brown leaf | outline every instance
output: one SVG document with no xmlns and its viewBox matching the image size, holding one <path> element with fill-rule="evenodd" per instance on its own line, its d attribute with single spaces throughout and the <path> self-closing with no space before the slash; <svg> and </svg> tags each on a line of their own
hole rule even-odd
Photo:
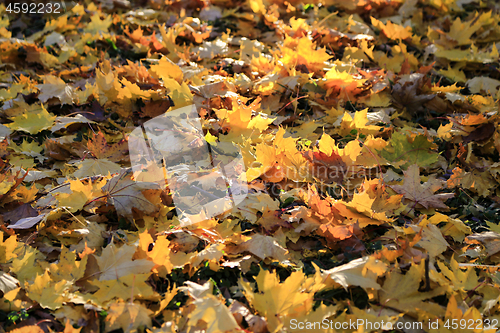
<svg viewBox="0 0 500 333">
<path fill-rule="evenodd" d="M 130 176 L 123 172 L 122 172 L 108 181 L 106 185 L 102 187 L 102 191 L 107 194 L 109 202 L 114 205 L 116 210 L 119 215 L 132 219 L 132 209 L 134 208 L 147 214 L 154 212 L 157 207 L 147 199 L 140 191 L 150 189 L 157 187 L 156 183 L 139 182 L 131 180 Z"/>
<path fill-rule="evenodd" d="M 106 139 L 103 133 L 99 131 L 96 135 L 94 132 L 92 139 L 87 142 L 87 147 L 90 152 L 98 159 L 105 159 L 109 160 L 113 162 L 128 161 L 128 144 L 126 140 L 122 139 L 121 141 L 114 144 L 108 144 Z"/>
<path fill-rule="evenodd" d="M 5 221 L 9 221 L 13 222 L 29 217 L 33 217 L 38 216 L 38 212 L 28 203 L 24 203 L 13 210 L 3 214 L 3 217 Z"/>
<path fill-rule="evenodd" d="M 168 111 L 169 107 L 170 109 L 171 104 L 169 100 L 160 100 L 156 101 L 152 101 L 146 102 L 144 106 L 141 109 L 141 117 L 148 117 L 153 118 L 163 114 Z"/>
<path fill-rule="evenodd" d="M 333 152 L 330 156 L 322 152 L 316 152 L 308 151 L 303 153 L 303 156 L 311 163 L 312 175 L 317 179 L 325 183 L 336 183 L 341 184 L 343 180 L 343 172 L 346 166 L 341 157 L 337 154 Z"/>
<path fill-rule="evenodd" d="M 495 131 L 495 125 L 492 123 L 488 123 L 478 127 L 467 136 L 463 138 L 464 143 L 467 143 L 472 141 L 475 142 L 481 142 L 485 141 L 491 137 Z"/>
<path fill-rule="evenodd" d="M 418 112 L 423 110 L 423 104 L 433 99 L 437 95 L 433 94 L 419 94 L 421 86 L 423 85 L 423 81 L 424 77 L 423 74 L 415 73 L 414 74 L 408 75 L 403 79 L 397 82 L 393 87 L 392 93 L 393 101 L 396 106 L 401 109 L 405 108 L 411 114 Z"/>
<path fill-rule="evenodd" d="M 56 160 L 63 161 L 65 161 L 72 155 L 64 148 L 65 147 L 55 140 L 51 139 L 47 139 L 46 141 L 45 139 L 45 154 L 52 158 Z"/>
<path fill-rule="evenodd" d="M 434 175 L 429 177 L 428 181 L 420 185 L 419 166 L 415 164 L 412 164 L 405 173 L 404 185 L 395 185 L 391 186 L 396 192 L 403 195 L 405 199 L 415 204 L 417 209 L 422 207 L 426 209 L 432 208 L 449 209 L 444 203 L 446 200 L 455 196 L 453 193 L 445 193 L 435 194 L 436 191 L 444 187 L 445 182 L 436 179 Z"/>
</svg>

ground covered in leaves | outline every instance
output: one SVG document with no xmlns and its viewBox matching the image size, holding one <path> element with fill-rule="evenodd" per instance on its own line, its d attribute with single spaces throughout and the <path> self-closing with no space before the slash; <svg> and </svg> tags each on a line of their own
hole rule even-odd
<svg viewBox="0 0 500 333">
<path fill-rule="evenodd" d="M 223 1 L 85 0 L 58 15 L 14 14 L 11 7 L 0 5 L 0 213 L 0 331 L 27 332 L 132 332 L 306 332 L 405 331 L 410 327 L 432 332 L 495 332 L 500 325 L 500 240 L 499 81 L 500 13 L 496 1 L 452 0 L 328 0 L 321 4 L 274 0 Z M 132 130 L 172 109 L 195 104 L 206 136 L 192 139 L 185 155 L 208 143 L 214 151 L 227 144 L 239 149 L 246 168 L 241 175 L 248 195 L 238 207 L 192 225 L 181 226 L 172 191 L 135 178 L 128 143 Z M 204 191 L 220 185 L 220 177 L 208 174 L 196 183 Z M 307 331 L 307 322 L 323 323 Z M 363 328 L 344 323 L 364 321 Z"/>
</svg>

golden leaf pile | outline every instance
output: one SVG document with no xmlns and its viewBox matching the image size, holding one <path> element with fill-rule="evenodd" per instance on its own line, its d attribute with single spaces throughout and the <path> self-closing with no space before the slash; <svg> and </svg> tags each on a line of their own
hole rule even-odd
<svg viewBox="0 0 500 333">
<path fill-rule="evenodd" d="M 219 1 L 174 0 L 79 0 L 59 15 L 15 14 L 9 4 L 0 7 L 0 332 L 301 332 L 376 332 L 384 322 L 389 332 L 411 327 L 431 332 L 495 332 L 500 325 L 500 130 L 498 117 L 500 93 L 500 7 L 496 1 L 414 0 L 331 0 L 310 2 L 273 0 Z M 204 139 L 214 152 L 237 148 L 241 153 L 248 196 L 238 205 L 216 216 L 197 215 L 201 222 L 185 227 L 175 213 L 174 183 L 166 187 L 145 177 L 139 181 L 131 168 L 128 141 L 131 132 L 153 118 L 191 104 L 197 107 L 205 137 L 175 129 L 178 136 L 163 137 L 163 148 L 196 156 Z M 216 173 L 208 173 L 197 179 L 201 191 L 228 186 Z M 374 324 L 351 327 L 350 321 Z M 179 146 L 181 138 L 189 142 L 188 149 Z M 196 205 L 197 195 L 186 199 Z"/>
</svg>

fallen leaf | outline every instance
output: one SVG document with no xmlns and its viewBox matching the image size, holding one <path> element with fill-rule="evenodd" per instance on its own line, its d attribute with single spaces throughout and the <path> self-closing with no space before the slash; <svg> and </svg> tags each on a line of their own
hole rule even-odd
<svg viewBox="0 0 500 333">
<path fill-rule="evenodd" d="M 150 272 L 155 265 L 154 263 L 146 259 L 132 260 L 132 257 L 137 249 L 133 246 L 129 245 L 124 245 L 118 249 L 115 245 L 110 245 L 105 248 L 100 256 L 96 258 L 100 270 L 99 281 L 111 280 L 115 280 L 130 274 L 141 274 Z"/>
<path fill-rule="evenodd" d="M 447 209 L 448 208 L 444 203 L 444 201 L 455 196 L 453 193 L 442 193 L 436 194 L 435 192 L 443 187 L 444 182 L 435 179 L 435 176 L 431 176 L 428 181 L 423 184 L 421 184 L 419 173 L 419 166 L 416 164 L 412 164 L 405 173 L 404 185 L 395 185 L 391 186 L 396 192 L 402 194 L 405 199 L 413 203 L 414 207 L 417 208 L 422 207 L 426 209 L 431 208 Z"/>
</svg>

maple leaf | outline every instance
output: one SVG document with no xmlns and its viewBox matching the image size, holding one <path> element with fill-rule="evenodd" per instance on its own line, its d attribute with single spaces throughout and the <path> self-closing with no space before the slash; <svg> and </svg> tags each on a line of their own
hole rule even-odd
<svg viewBox="0 0 500 333">
<path fill-rule="evenodd" d="M 108 314 L 105 321 L 106 327 L 106 331 L 109 332 L 121 328 L 125 332 L 130 332 L 135 330 L 142 326 L 149 327 L 151 326 L 151 320 L 150 316 L 153 312 L 140 303 L 124 302 L 119 301 L 112 303 L 109 307 Z"/>
<path fill-rule="evenodd" d="M 66 84 L 62 79 L 52 75 L 45 75 L 44 78 L 44 83 L 36 86 L 41 92 L 38 97 L 41 102 L 45 103 L 51 98 L 58 98 L 62 104 L 73 104 L 73 100 L 75 96 L 72 86 Z"/>
<path fill-rule="evenodd" d="M 93 177 L 91 176 L 105 175 L 118 173 L 122 169 L 120 165 L 116 163 L 110 161 L 106 159 L 98 159 L 86 158 L 85 160 L 77 162 L 73 164 L 79 169 L 72 174 L 78 178 Z"/>
<path fill-rule="evenodd" d="M 122 140 L 114 144 L 110 145 L 107 141 L 104 134 L 100 130 L 98 133 L 94 133 L 92 138 L 87 143 L 87 147 L 90 152 L 98 159 L 106 159 L 113 162 L 120 162 L 128 159 L 128 146 L 126 140 Z"/>
<path fill-rule="evenodd" d="M 250 252 L 258 257 L 262 260 L 268 257 L 271 257 L 280 261 L 281 262 L 287 259 L 287 250 L 280 246 L 277 242 L 273 237 L 259 234 L 253 234 L 251 239 L 241 244 L 240 247 L 241 250 Z"/>
<path fill-rule="evenodd" d="M 431 302 L 425 302 L 423 301 L 445 293 L 446 287 L 438 287 L 426 292 L 419 291 L 420 281 L 424 278 L 425 264 L 423 260 L 418 265 L 414 263 L 404 275 L 395 270 L 387 274 L 386 280 L 379 292 L 381 299 L 395 308 L 405 312 L 414 311 L 421 309 L 438 316 L 444 315 L 444 311 L 439 304 Z"/>
<path fill-rule="evenodd" d="M 76 261 L 77 254 L 73 251 L 69 251 L 67 247 L 63 247 L 59 258 L 59 262 L 51 264 L 49 268 L 51 275 L 53 281 L 64 281 L 73 282 L 83 277 L 85 272 L 88 257 L 84 257 L 81 261 Z"/>
<path fill-rule="evenodd" d="M 109 16 L 104 19 L 100 19 L 100 15 L 97 11 L 95 14 L 91 16 L 91 22 L 86 26 L 85 31 L 86 32 L 94 34 L 97 33 L 101 33 L 108 32 L 108 28 L 112 23 L 112 18 L 113 17 Z"/>
<path fill-rule="evenodd" d="M 154 188 L 159 189 L 158 185 L 156 183 L 140 182 L 130 179 L 130 174 L 123 171 L 109 180 L 101 189 L 108 199 L 110 203 L 114 205 L 116 210 L 119 215 L 129 218 L 132 218 L 132 209 L 135 208 L 147 214 L 154 212 L 156 210 L 156 206 L 148 200 L 146 198 L 140 191 Z"/>
<path fill-rule="evenodd" d="M 99 281 L 111 280 L 115 280 L 130 274 L 141 274 L 149 272 L 154 267 L 154 263 L 145 259 L 131 260 L 136 250 L 136 247 L 129 245 L 124 245 L 118 249 L 115 245 L 108 245 L 103 251 L 100 257 L 96 258 L 100 270 Z"/>
<path fill-rule="evenodd" d="M 99 280 L 89 281 L 90 284 L 99 289 L 94 294 L 88 295 L 84 295 L 83 297 L 88 298 L 97 304 L 105 304 L 114 299 L 122 299 L 125 301 L 132 297 L 140 297 L 145 299 L 152 298 L 155 294 L 151 286 L 146 283 L 147 278 L 150 276 L 150 272 L 145 274 L 130 274 L 123 276 L 116 280 L 105 280 L 101 281 Z"/>
<path fill-rule="evenodd" d="M 368 114 L 368 109 L 356 111 L 353 118 L 349 113 L 345 112 L 341 122 L 341 126 L 339 130 L 338 130 L 341 135 L 347 135 L 351 134 L 354 129 L 361 134 L 368 135 L 377 135 L 380 131 L 380 127 L 373 125 L 369 125 Z"/>
<path fill-rule="evenodd" d="M 472 43 L 471 36 L 477 31 L 484 25 L 490 24 L 494 21 L 491 16 L 492 12 L 481 13 L 483 14 L 476 13 L 474 17 L 468 22 L 462 22 L 460 18 L 458 17 L 454 20 L 452 25 L 451 25 L 449 33 L 446 34 L 446 36 L 456 41 L 458 45 L 468 45 Z"/>
<path fill-rule="evenodd" d="M 156 77 L 164 80 L 168 78 L 174 79 L 180 83 L 183 78 L 183 73 L 181 69 L 167 57 L 163 57 L 159 60 L 158 65 L 151 66 L 152 73 L 156 75 Z"/>
<path fill-rule="evenodd" d="M 0 231 L 0 263 L 4 264 L 8 262 L 17 256 L 14 251 L 18 245 L 17 238 L 15 235 L 10 236 L 4 240 L 4 233 Z"/>
<path fill-rule="evenodd" d="M 23 285 L 29 281 L 31 281 L 38 276 L 42 276 L 44 272 L 40 266 L 36 264 L 36 261 L 41 259 L 45 257 L 41 252 L 34 248 L 28 246 L 23 249 L 22 256 L 18 256 L 15 250 L 14 254 L 15 253 L 17 257 L 13 259 L 11 269 L 10 267 L 10 272 L 15 273 L 16 277 L 20 282 L 21 285 Z M 50 276 L 48 279 L 50 280 Z"/>
<path fill-rule="evenodd" d="M 349 286 L 354 285 L 366 288 L 380 289 L 381 287 L 376 281 L 379 276 L 385 274 L 387 267 L 384 263 L 371 257 L 359 258 L 348 263 L 322 272 L 323 277 L 332 279 L 336 283 L 347 289 Z"/>
<path fill-rule="evenodd" d="M 339 71 L 334 67 L 325 74 L 323 82 L 321 83 L 327 90 L 326 94 L 327 96 L 332 94 L 338 98 L 349 99 L 354 99 L 356 94 L 361 94 L 364 80 L 358 80 L 353 77 L 353 75 L 346 71 Z"/>
<path fill-rule="evenodd" d="M 500 81 L 498 80 L 487 77 L 476 77 L 472 79 L 471 79 L 466 82 L 466 84 L 471 92 L 474 93 L 479 93 L 483 92 L 488 93 L 492 95 L 497 95 L 498 89 L 500 85 Z"/>
<path fill-rule="evenodd" d="M 42 104 L 37 108 L 33 108 L 29 110 L 25 113 L 9 118 L 14 122 L 4 125 L 13 130 L 18 130 L 27 132 L 31 134 L 36 134 L 45 129 L 52 127 L 56 118 L 56 116 L 49 113 Z"/>
<path fill-rule="evenodd" d="M 427 181 L 422 185 L 421 182 L 419 172 L 419 167 L 417 164 L 413 164 L 404 172 L 405 176 L 403 185 L 393 185 L 390 187 L 400 194 L 403 194 L 404 199 L 414 203 L 412 207 L 419 208 L 423 208 L 427 209 L 431 208 L 448 209 L 448 207 L 444 203 L 446 200 L 455 196 L 453 193 L 443 193 L 435 194 L 435 192 L 442 188 L 445 182 L 436 179 L 436 175 L 431 175 Z"/>
<path fill-rule="evenodd" d="M 447 188 L 453 188 L 459 186 L 463 188 L 469 188 L 480 195 L 480 196 L 487 197 L 490 193 L 493 186 L 492 182 L 493 180 L 490 173 L 487 171 L 479 172 L 478 170 L 474 170 L 471 172 L 467 172 L 457 167 L 452 170 L 452 174 L 447 181 Z"/>
<path fill-rule="evenodd" d="M 400 80 L 393 86 L 392 93 L 393 98 L 396 105 L 397 106 L 402 109 L 405 108 L 410 114 L 414 114 L 418 112 L 423 110 L 423 104 L 433 99 L 436 96 L 433 94 L 418 94 L 418 90 L 420 89 L 423 84 L 424 79 L 424 75 L 419 73 L 415 73 L 405 77 Z"/>
<path fill-rule="evenodd" d="M 436 257 L 447 249 L 449 245 L 444 238 L 439 228 L 433 224 L 428 223 L 424 220 L 418 225 L 411 225 L 410 227 L 414 232 L 418 234 L 418 242 L 414 245 L 424 248 L 427 252 L 430 257 Z"/>
<path fill-rule="evenodd" d="M 281 285 L 276 275 L 262 268 L 256 278 L 256 282 L 260 292 L 255 294 L 249 282 L 239 281 L 244 290 L 245 295 L 250 304 L 262 315 L 268 319 L 268 327 L 271 332 L 277 332 L 283 325 L 283 319 L 291 315 L 302 307 L 307 302 L 311 303 L 313 295 L 309 293 L 300 293 L 305 277 L 302 272 L 293 272 Z"/>
<path fill-rule="evenodd" d="M 54 193 L 54 195 L 57 199 L 60 206 L 64 206 L 69 207 L 70 212 L 75 212 L 82 209 L 88 201 L 90 201 L 93 196 L 95 191 L 97 195 L 101 194 L 93 188 L 92 183 L 85 185 L 81 181 L 77 180 L 73 181 L 69 181 L 70 186 L 58 192 Z"/>
<path fill-rule="evenodd" d="M 471 228 L 459 219 L 453 218 L 438 213 L 429 219 L 429 222 L 436 224 L 441 222 L 445 222 L 445 225 L 441 227 L 441 231 L 444 236 L 451 236 L 455 241 L 459 242 L 463 242 L 466 235 L 471 234 Z"/>
<path fill-rule="evenodd" d="M 325 49 L 316 50 L 316 47 L 312 40 L 310 40 L 308 36 L 297 39 L 287 36 L 281 49 L 282 55 L 282 62 L 289 67 L 297 67 L 302 65 L 311 72 L 315 72 L 322 69 L 325 61 L 327 61 L 331 56 L 327 53 Z"/>
<path fill-rule="evenodd" d="M 404 27 L 400 25 L 392 23 L 391 21 L 387 21 L 387 24 L 384 25 L 382 22 L 372 17 L 371 16 L 371 21 L 373 25 L 382 31 L 387 38 L 398 40 L 396 39 L 403 40 L 412 37 L 412 29 L 410 26 Z"/>
<path fill-rule="evenodd" d="M 218 299 L 212 295 L 207 295 L 202 298 L 196 299 L 193 303 L 196 307 L 194 311 L 190 315 L 189 322 L 189 326 L 196 327 L 197 322 L 200 320 L 206 323 L 206 332 L 209 333 L 226 332 L 235 330 L 240 328 L 235 319 L 227 307 Z"/>
<path fill-rule="evenodd" d="M 54 310 L 60 308 L 66 299 L 64 294 L 71 284 L 67 281 L 63 280 L 56 283 L 52 281 L 50 276 L 48 270 L 46 270 L 43 275 L 37 275 L 32 284 L 26 284 L 26 289 L 28 293 L 28 297 L 35 301 L 39 303 L 42 307 L 47 308 Z"/>
<path fill-rule="evenodd" d="M 402 132 L 393 133 L 389 142 L 389 146 L 384 147 L 380 155 L 397 166 L 402 168 L 406 168 L 411 164 L 417 164 L 423 167 L 429 166 L 438 160 L 438 154 L 433 151 L 435 145 L 424 135 L 412 135 L 408 136 Z"/>
<path fill-rule="evenodd" d="M 346 166 L 341 157 L 337 154 L 333 153 L 329 156 L 322 152 L 315 152 L 309 151 L 302 154 L 310 162 L 311 172 L 318 181 L 326 183 L 336 183 L 341 184 L 343 180 L 343 172 Z"/>
<path fill-rule="evenodd" d="M 154 241 L 152 237 L 146 232 L 144 232 L 139 235 L 139 242 L 140 248 L 144 253 L 138 257 L 141 258 L 146 258 L 153 262 L 153 266 L 152 271 L 162 277 L 165 277 L 170 274 L 173 268 L 182 267 L 185 263 L 195 259 L 195 253 L 185 253 L 180 251 L 176 253 L 171 251 L 171 244 L 165 235 L 159 237 Z M 149 247 L 154 242 L 155 244 L 152 250 L 148 251 Z"/>
<path fill-rule="evenodd" d="M 441 261 L 437 261 L 437 264 L 440 271 L 439 273 L 433 270 L 431 274 L 432 278 L 438 281 L 442 285 L 448 285 L 450 290 L 457 290 L 465 292 L 474 289 L 478 284 L 478 277 L 474 268 L 475 267 L 460 267 L 455 257 L 452 257 L 448 267 L 446 264 Z"/>
</svg>

